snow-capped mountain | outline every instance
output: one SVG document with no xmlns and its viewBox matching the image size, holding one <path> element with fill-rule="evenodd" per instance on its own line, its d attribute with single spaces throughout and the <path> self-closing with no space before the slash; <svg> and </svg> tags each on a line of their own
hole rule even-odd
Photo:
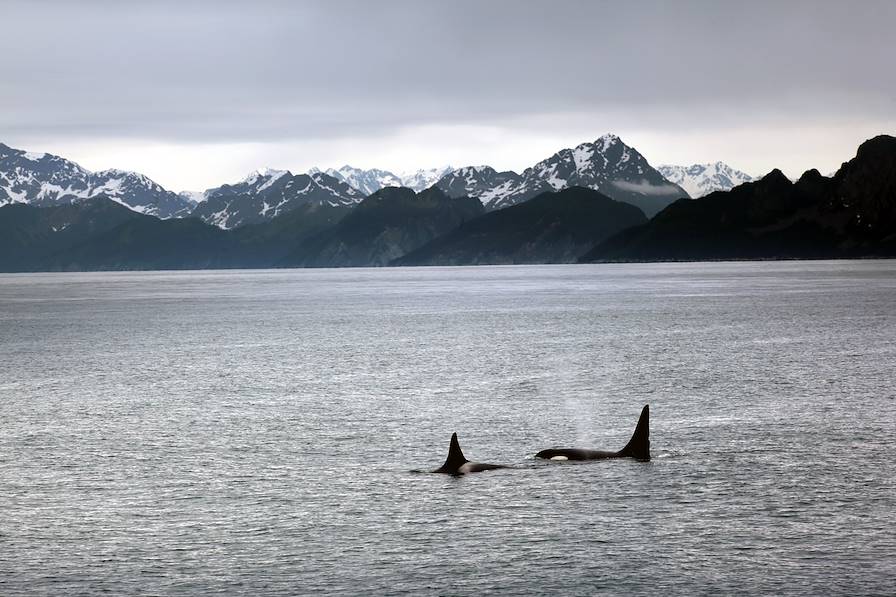
<svg viewBox="0 0 896 597">
<path fill-rule="evenodd" d="M 691 197 L 696 198 L 701 197 L 715 191 L 727 191 L 738 185 L 755 180 L 753 177 L 722 162 L 702 164 L 696 164 L 688 166 L 666 165 L 661 165 L 656 168 L 665 178 L 685 189 Z"/>
<path fill-rule="evenodd" d="M 478 198 L 485 206 L 490 208 L 510 197 L 523 196 L 527 199 L 542 191 L 553 190 L 548 184 L 535 182 L 528 194 L 522 176 L 512 171 L 499 172 L 489 166 L 482 165 L 459 168 L 444 176 L 437 182 L 437 186 L 451 197 L 469 196 Z"/>
<path fill-rule="evenodd" d="M 383 188 L 390 187 L 406 187 L 419 192 L 434 185 L 441 178 L 453 170 L 450 166 L 417 170 L 398 174 L 386 170 L 376 169 L 363 169 L 345 165 L 337 170 L 331 168 L 324 170 L 313 168 L 307 172 L 313 174 L 322 172 L 346 183 L 367 196 Z"/>
<path fill-rule="evenodd" d="M 226 229 L 270 220 L 301 205 L 338 206 L 352 206 L 364 199 L 364 195 L 343 181 L 321 172 L 294 175 L 286 170 L 258 169 L 240 182 L 207 190 L 202 195 L 206 199 L 197 205 L 192 214 L 210 224 Z"/>
<path fill-rule="evenodd" d="M 22 151 L 0 144 L 0 205 L 8 203 L 25 203 L 41 207 L 45 207 L 77 202 L 94 197 L 105 196 L 135 211 L 163 218 L 180 217 L 188 214 L 193 205 L 189 200 L 165 189 L 142 174 L 114 169 L 97 172 L 88 171 L 75 163 L 55 155 Z"/>
<path fill-rule="evenodd" d="M 486 167 L 472 167 L 456 170 L 439 181 L 439 186 L 452 196 L 467 194 L 479 198 L 488 209 L 497 209 L 521 203 L 543 192 L 579 186 L 595 189 L 614 199 L 637 205 L 649 217 L 677 199 L 688 196 L 684 189 L 666 180 L 638 151 L 622 142 L 616 135 L 607 134 L 592 142 L 584 143 L 572 148 L 564 149 L 528 168 L 520 175 L 513 172 L 498 172 Z"/>
<path fill-rule="evenodd" d="M 330 168 L 322 172 L 346 183 L 367 196 L 385 187 L 399 187 L 404 186 L 402 179 L 391 172 L 385 170 L 375 169 L 366 170 L 346 165 L 337 170 Z M 312 174 L 321 172 L 318 168 L 313 168 L 307 173 Z"/>
<path fill-rule="evenodd" d="M 432 186 L 437 183 L 440 179 L 454 170 L 452 166 L 446 166 L 403 172 L 399 174 L 403 186 L 411 189 L 419 193 L 419 192 Z"/>
<path fill-rule="evenodd" d="M 200 203 L 206 199 L 205 192 L 203 191 L 182 191 L 177 194 L 184 199 L 189 202 L 194 206 L 199 203 Z"/>
</svg>

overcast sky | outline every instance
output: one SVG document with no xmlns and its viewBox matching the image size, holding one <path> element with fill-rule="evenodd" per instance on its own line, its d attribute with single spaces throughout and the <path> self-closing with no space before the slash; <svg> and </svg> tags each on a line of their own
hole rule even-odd
<svg viewBox="0 0 896 597">
<path fill-rule="evenodd" d="M 2 68 L 0 72 L 0 142 L 19 148 L 60 154 L 93 169 L 116 167 L 141 171 L 172 190 L 199 189 L 239 179 L 256 167 L 269 166 L 299 171 L 345 164 L 399 171 L 431 166 L 482 164 L 519 170 L 559 150 L 613 131 L 654 164 L 723 161 L 755 175 L 779 167 L 792 176 L 814 166 L 826 174 L 854 155 L 857 144 L 876 133 L 896 133 L 896 1 L 716 2 L 483 1 L 157 2 L 0 0 Z"/>
</svg>

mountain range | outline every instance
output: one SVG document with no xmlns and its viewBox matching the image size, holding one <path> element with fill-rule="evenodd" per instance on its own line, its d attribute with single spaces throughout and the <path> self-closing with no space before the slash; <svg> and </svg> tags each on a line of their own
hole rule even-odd
<svg viewBox="0 0 896 597">
<path fill-rule="evenodd" d="M 463 223 L 446 234 L 438 236 L 424 245 L 393 261 L 391 265 L 466 265 L 489 264 L 564 263 L 573 262 L 597 243 L 623 230 L 648 221 L 642 211 L 633 205 L 613 200 L 597 191 L 582 187 L 571 187 L 558 191 L 547 191 L 529 200 L 504 209 L 489 212 L 480 217 Z"/>
<path fill-rule="evenodd" d="M 341 180 L 321 172 L 293 175 L 290 171 L 261 169 L 254 172 L 242 181 L 207 190 L 202 195 L 203 200 L 196 206 L 190 215 L 223 229 L 230 229 L 246 225 L 269 221 L 302 205 L 325 205 L 333 207 L 351 207 L 363 200 L 365 195 Z"/>
<path fill-rule="evenodd" d="M 366 170 L 346 165 L 337 170 L 331 168 L 323 171 L 323 172 L 348 184 L 366 196 L 386 187 L 405 187 L 417 192 L 421 191 L 431 186 L 444 176 L 453 171 L 453 167 L 447 166 L 438 168 L 422 169 L 416 171 L 399 174 L 395 174 L 387 170 L 375 169 Z M 308 173 L 310 174 L 322 171 L 317 168 L 312 168 Z"/>
<path fill-rule="evenodd" d="M 612 135 L 559 153 L 518 175 L 484 166 L 457 169 L 424 190 L 386 186 L 366 196 L 344 180 L 322 171 L 296 175 L 284 170 L 258 170 L 240 182 L 210 189 L 194 197 L 175 196 L 139 174 L 110 171 L 93 173 L 54 155 L 32 154 L 2 146 L 2 181 L 0 200 L 0 271 L 257 267 L 316 267 L 604 261 L 871 257 L 896 256 L 896 139 L 883 135 L 861 144 L 856 155 L 829 178 L 812 169 L 794 182 L 776 170 L 759 179 L 694 199 L 682 196 L 648 219 L 643 208 L 644 197 L 670 199 L 671 195 L 625 194 L 627 185 L 667 186 L 648 171 L 643 158 Z M 702 169 L 714 176 L 724 172 L 728 184 L 734 180 L 724 167 Z M 617 195 L 593 188 L 602 184 Z M 643 183 L 630 182 L 634 171 Z M 526 189 L 517 194 L 495 190 Z"/>
<path fill-rule="evenodd" d="M 401 176 L 385 170 L 376 169 L 364 170 L 347 165 L 337 169 L 312 169 L 308 175 L 316 182 L 300 197 L 295 196 L 296 191 L 306 189 L 307 181 L 297 182 L 286 195 L 270 197 L 287 182 L 271 182 L 270 176 L 283 176 L 283 171 L 265 171 L 257 190 L 253 184 L 222 187 L 205 191 L 200 198 L 205 197 L 192 214 L 207 222 L 226 229 L 270 219 L 308 199 L 348 205 L 384 188 L 404 186 L 417 192 L 434 185 L 453 198 L 476 197 L 488 212 L 522 203 L 541 193 L 577 186 L 592 188 L 611 198 L 633 204 L 650 216 L 677 199 L 689 196 L 685 190 L 667 180 L 635 149 L 627 145 L 616 135 L 607 134 L 594 141 L 560 151 L 518 174 L 512 171 L 499 172 L 488 166 L 469 166 L 457 169 L 448 167 L 424 170 Z"/>
<path fill-rule="evenodd" d="M 695 200 L 677 201 L 647 223 L 628 229 L 598 245 L 582 257 L 582 261 L 633 261 L 804 258 L 896 257 L 896 138 L 882 134 L 861 144 L 855 157 L 847 162 L 831 177 L 825 177 L 816 170 L 809 170 L 794 183 L 778 169 L 756 181 L 745 183 L 727 192 L 719 191 Z"/>
<path fill-rule="evenodd" d="M 41 207 L 61 205 L 100 196 L 104 196 L 137 212 L 163 218 L 188 216 L 196 204 L 187 198 L 167 190 L 144 175 L 115 169 L 92 172 L 81 167 L 75 163 L 55 155 L 22 151 L 0 144 L 0 205 L 8 203 L 26 203 Z"/>
<path fill-rule="evenodd" d="M 441 236 L 470 220 L 474 220 L 484 212 L 480 202 L 473 198 L 451 198 L 434 186 L 416 193 L 408 188 L 385 187 L 369 196 L 330 229 L 311 239 L 287 257 L 285 262 L 292 266 L 321 267 L 383 266 Z"/>
<path fill-rule="evenodd" d="M 649 217 L 677 199 L 689 196 L 684 189 L 668 181 L 635 149 L 627 145 L 616 135 L 606 134 L 593 142 L 583 143 L 573 148 L 563 149 L 519 174 L 512 171 L 499 172 L 487 166 L 461 168 L 440 179 L 437 185 L 451 196 L 473 196 L 479 198 L 489 211 L 518 204 L 547 191 L 554 191 L 576 186 L 594 189 L 611 198 L 637 206 Z"/>
<path fill-rule="evenodd" d="M 59 271 L 145 269 L 181 269 L 321 266 L 382 266 L 483 212 L 481 202 L 471 198 L 455 200 L 434 187 L 417 193 L 405 188 L 385 188 L 364 199 L 353 209 L 326 203 L 307 202 L 272 220 L 225 230 L 191 217 L 162 219 L 138 213 L 102 196 L 44 208 L 18 203 L 0 206 L 0 271 Z"/>
<path fill-rule="evenodd" d="M 321 203 L 306 203 L 270 221 L 224 230 L 195 218 L 160 219 L 135 212 L 102 196 L 46 208 L 14 203 L 0 208 L 0 271 L 77 271 L 81 270 L 379 266 L 400 264 L 572 262 L 596 242 L 630 226 L 647 220 L 639 208 L 607 198 L 594 190 L 577 187 L 546 193 L 511 208 L 486 213 L 480 201 L 471 197 L 453 198 L 434 186 L 417 193 L 409 189 L 387 187 L 369 196 L 352 209 Z"/>
<path fill-rule="evenodd" d="M 25 203 L 41 206 L 59 205 L 104 195 L 136 211 L 162 218 L 194 216 L 225 230 L 271 220 L 301 205 L 315 203 L 351 207 L 381 188 L 406 187 L 418 192 L 435 184 L 453 198 L 476 197 L 488 211 L 518 204 L 544 192 L 579 186 L 595 189 L 612 198 L 636 205 L 650 216 L 676 199 L 689 196 L 682 186 L 671 183 L 638 152 L 613 134 L 607 134 L 594 141 L 560 151 L 518 174 L 512 171 L 498 171 L 486 165 L 454 169 L 448 166 L 398 174 L 379 169 L 366 170 L 346 165 L 338 169 L 312 169 L 306 174 L 263 168 L 253 172 L 243 180 L 198 192 L 172 193 L 142 174 L 118 170 L 91 172 L 59 156 L 32 153 L 0 145 L 0 203 Z M 666 167 L 667 174 L 698 192 L 708 189 L 726 189 L 749 177 L 719 162 L 709 169 Z"/>
</svg>

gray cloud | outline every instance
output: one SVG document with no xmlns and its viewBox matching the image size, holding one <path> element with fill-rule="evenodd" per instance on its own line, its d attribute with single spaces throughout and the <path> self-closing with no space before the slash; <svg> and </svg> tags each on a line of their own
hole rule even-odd
<svg viewBox="0 0 896 597">
<path fill-rule="evenodd" d="M 401 126 L 434 123 L 487 123 L 495 120 L 577 112 L 623 112 L 663 118 L 666 127 L 700 122 L 704 109 L 715 109 L 715 118 L 730 123 L 774 119 L 890 115 L 896 107 L 896 78 L 889 76 L 896 49 L 889 27 L 896 19 L 896 3 L 868 1 L 851 5 L 817 2 L 760 3 L 660 2 L 411 2 L 30 2 L 4 2 L 0 49 L 6 57 L 0 96 L 0 133 L 117 136 L 202 141 L 265 140 L 371 134 Z"/>
<path fill-rule="evenodd" d="M 19 147 L 60 153 L 94 168 L 121 167 L 146 172 L 172 188 L 202 188 L 237 179 L 253 167 L 272 165 L 298 170 L 312 166 L 358 165 L 402 169 L 445 164 L 488 163 L 499 168 L 522 169 L 562 148 L 611 132 L 622 134 L 653 162 L 686 163 L 721 159 L 756 175 L 778 166 L 795 176 L 807 168 L 835 169 L 865 137 L 896 129 L 896 77 L 890 76 L 896 44 L 889 28 L 896 19 L 896 1 L 872 0 L 849 4 L 820 0 L 732 2 L 645 0 L 631 3 L 582 0 L 456 0 L 436 3 L 419 0 L 190 1 L 0 0 L 2 68 L 0 72 L 0 141 Z"/>
</svg>

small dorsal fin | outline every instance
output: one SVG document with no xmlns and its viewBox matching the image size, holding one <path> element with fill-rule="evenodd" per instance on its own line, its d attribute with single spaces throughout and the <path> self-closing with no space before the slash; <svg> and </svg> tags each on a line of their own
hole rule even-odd
<svg viewBox="0 0 896 597">
<path fill-rule="evenodd" d="M 441 472 L 455 473 L 464 464 L 469 461 L 465 458 L 458 441 L 456 432 L 452 434 L 448 455 L 444 464 L 439 470 Z"/>
<path fill-rule="evenodd" d="M 629 442 L 618 454 L 620 456 L 627 456 L 642 460 L 650 460 L 649 423 L 649 405 L 645 405 L 643 408 L 635 430 Z"/>
</svg>

